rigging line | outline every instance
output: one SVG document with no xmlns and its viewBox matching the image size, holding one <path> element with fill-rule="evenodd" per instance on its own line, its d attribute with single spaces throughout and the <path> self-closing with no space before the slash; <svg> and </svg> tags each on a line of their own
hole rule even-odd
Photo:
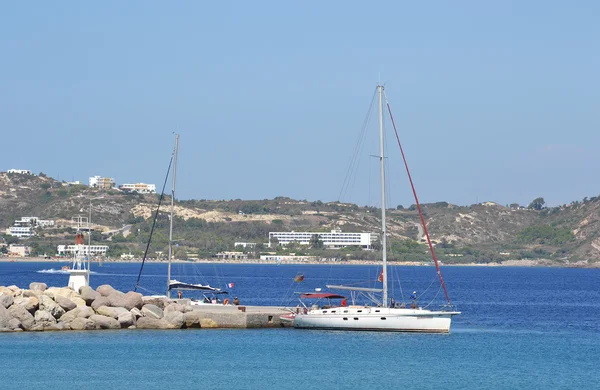
<svg viewBox="0 0 600 390">
<path fill-rule="evenodd" d="M 407 173 L 420 217 L 423 228 L 426 235 L 427 240 L 430 251 L 432 255 L 439 279 L 444 291 L 446 299 L 450 306 L 451 303 L 445 284 L 435 253 L 425 221 L 415 188 L 400 140 L 390 107 L 390 106 L 384 91 L 384 96 L 386 100 L 386 103 L 396 137 L 402 156 Z"/>
<path fill-rule="evenodd" d="M 145 261 L 149 248 L 152 237 L 155 227 L 160 207 L 164 198 L 164 192 L 168 179 L 171 167 L 173 162 L 174 153 L 173 151 L 170 161 L 164 183 L 162 188 L 161 195 L 159 199 L 159 203 L 154 216 L 153 222 L 147 244 L 144 254 L 134 290 L 136 292 L 138 287 Z"/>
<path fill-rule="evenodd" d="M 352 155 L 350 160 L 349 167 L 344 178 L 338 199 L 338 201 L 341 201 L 347 191 L 348 191 L 350 184 L 352 172 L 356 169 L 357 162 L 366 132 L 367 125 L 370 119 L 376 95 L 376 89 L 373 94 L 369 108 L 366 115 L 356 144 Z"/>
<path fill-rule="evenodd" d="M 436 280 L 436 278 L 434 277 L 427 288 L 420 294 L 423 295 L 424 295 L 435 282 Z"/>
<path fill-rule="evenodd" d="M 370 120 L 372 113 L 374 105 L 376 94 L 376 90 L 375 90 L 372 97 L 368 110 L 362 125 L 360 134 L 354 149 L 350 164 L 346 176 L 345 180 L 345 184 L 342 188 L 342 192 L 340 195 L 341 197 L 345 197 L 350 188 L 354 186 L 354 183 L 356 179 L 359 163 L 361 159 L 361 151 L 365 142 L 366 137 L 367 133 L 368 124 Z"/>
<path fill-rule="evenodd" d="M 425 306 L 424 307 L 425 309 L 429 307 L 436 299 L 440 292 L 441 288 L 441 285 L 438 289 L 436 294 L 429 303 Z"/>
<path fill-rule="evenodd" d="M 286 292 L 283 296 L 281 300 L 280 306 L 284 306 L 284 303 L 289 302 L 288 297 L 293 286 L 296 282 L 293 280 L 288 288 Z M 290 298 L 293 298 L 293 294 L 291 294 Z"/>
</svg>

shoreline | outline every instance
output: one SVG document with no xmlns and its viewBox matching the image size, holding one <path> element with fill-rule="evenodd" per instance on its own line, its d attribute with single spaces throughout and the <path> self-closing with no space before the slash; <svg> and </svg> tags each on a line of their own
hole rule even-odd
<svg viewBox="0 0 600 390">
<path fill-rule="evenodd" d="M 501 263 L 465 263 L 439 264 L 443 267 L 536 267 L 561 268 L 589 268 L 591 269 L 600 268 L 600 262 L 587 262 L 583 261 L 565 264 L 545 259 L 538 259 L 534 260 L 507 260 Z M 172 263 L 177 264 L 247 264 L 251 265 L 270 264 L 277 265 L 278 263 L 271 261 L 261 261 L 257 259 L 243 260 L 225 260 L 201 259 L 196 261 L 178 260 L 173 260 Z M 302 261 L 296 262 L 284 261 L 280 263 L 284 265 L 380 265 L 382 261 L 362 260 L 347 260 L 342 262 L 330 261 Z M 0 257 L 0 263 L 36 263 L 57 264 L 66 265 L 71 263 L 73 259 L 47 259 L 40 257 Z M 408 266 L 433 267 L 433 263 L 413 262 L 397 262 L 389 261 L 387 265 L 394 266 Z M 128 260 L 114 259 L 108 259 L 101 262 L 102 264 L 109 263 L 142 263 L 141 259 Z M 167 263 L 167 260 L 146 260 L 147 263 Z M 98 263 L 98 261 L 92 261 L 92 263 Z"/>
</svg>

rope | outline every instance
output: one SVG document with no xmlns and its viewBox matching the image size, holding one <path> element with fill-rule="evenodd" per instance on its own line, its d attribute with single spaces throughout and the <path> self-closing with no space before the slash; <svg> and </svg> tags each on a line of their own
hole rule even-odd
<svg viewBox="0 0 600 390">
<path fill-rule="evenodd" d="M 451 302 L 441 272 L 429 234 L 427 228 L 425 221 L 415 188 L 410 172 L 405 156 L 399 137 L 395 123 L 393 117 L 390 106 L 388 102 L 384 92 L 386 103 L 396 137 L 402 156 L 406 170 L 411 186 L 412 190 L 419 213 L 421 221 L 427 240 L 432 257 L 434 261 L 439 279 L 444 291 L 448 303 L 450 306 Z"/>
<path fill-rule="evenodd" d="M 346 194 L 351 186 L 351 180 L 353 185 L 355 178 L 356 177 L 352 178 L 353 172 L 355 171 L 359 161 L 361 153 L 360 153 L 363 143 L 363 141 L 367 133 L 367 126 L 370 119 L 376 95 L 376 89 L 373 94 L 371 102 L 358 138 L 356 143 L 355 148 L 351 157 L 349 166 L 343 181 L 339 196 L 337 201 L 340 201 L 345 198 Z"/>
<path fill-rule="evenodd" d="M 173 156 L 172 154 L 165 179 L 159 200 L 158 206 L 155 213 L 152 226 L 150 234 L 144 254 L 134 290 L 137 291 L 142 272 L 145 262 L 146 257 L 148 253 L 150 244 L 155 227 L 158 215 L 164 196 L 164 192 L 167 182 L 170 171 L 171 166 L 173 162 Z"/>
<path fill-rule="evenodd" d="M 441 285 L 436 293 L 436 294 L 429 303 L 425 306 L 423 307 L 425 308 L 429 307 L 435 300 L 439 294 L 439 293 L 441 289 Z"/>
<path fill-rule="evenodd" d="M 143 290 L 153 294 L 159 295 L 161 293 L 153 290 L 151 290 L 143 287 L 139 287 L 140 290 Z"/>
</svg>

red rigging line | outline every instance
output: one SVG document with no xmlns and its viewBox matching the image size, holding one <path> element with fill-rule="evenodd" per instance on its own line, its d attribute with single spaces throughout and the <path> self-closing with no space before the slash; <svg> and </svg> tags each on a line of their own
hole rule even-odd
<svg viewBox="0 0 600 390">
<path fill-rule="evenodd" d="M 422 225 L 426 236 L 430 251 L 432 255 L 439 279 L 443 288 L 448 304 L 451 303 L 440 268 L 435 253 L 428 231 L 426 225 L 425 221 L 414 185 L 412 179 L 405 155 L 403 151 L 390 106 L 386 98 L 386 103 L 391 120 L 404 163 L 411 186 L 416 203 L 417 208 L 419 213 Z"/>
</svg>

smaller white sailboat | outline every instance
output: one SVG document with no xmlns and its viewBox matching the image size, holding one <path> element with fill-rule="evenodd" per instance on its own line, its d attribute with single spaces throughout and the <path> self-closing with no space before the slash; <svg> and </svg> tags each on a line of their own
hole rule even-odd
<svg viewBox="0 0 600 390">
<path fill-rule="evenodd" d="M 376 306 L 362 305 L 347 305 L 343 296 L 323 293 L 315 294 L 303 294 L 300 298 L 312 298 L 323 299 L 340 298 L 344 299 L 340 306 L 324 305 L 315 304 L 309 307 L 301 300 L 303 307 L 298 307 L 295 313 L 287 314 L 287 319 L 293 319 L 294 328 L 349 330 L 399 331 L 408 332 L 446 333 L 450 331 L 452 317 L 461 313 L 452 309 L 442 276 L 427 232 L 427 237 L 440 280 L 449 305 L 441 310 L 431 310 L 417 306 L 414 302 L 410 307 L 396 307 L 388 298 L 387 245 L 385 186 L 383 127 L 383 86 L 377 85 L 379 108 L 380 167 L 381 189 L 382 256 L 383 266 L 381 276 L 382 288 L 353 287 L 330 285 L 326 287 L 336 290 L 345 290 L 370 294 L 382 293 L 381 304 Z M 421 220 L 426 232 L 426 226 L 421 213 Z M 420 207 L 413 187 L 413 191 L 420 211 Z"/>
<path fill-rule="evenodd" d="M 175 134 L 175 145 L 173 151 L 171 163 L 173 167 L 171 195 L 169 233 L 168 256 L 167 284 L 166 289 L 166 297 L 171 299 L 171 290 L 178 290 L 178 299 L 183 297 L 182 291 L 199 291 L 203 293 L 202 299 L 189 298 L 189 303 L 192 305 L 217 304 L 229 304 L 229 299 L 219 299 L 219 296 L 229 293 L 219 288 L 208 285 L 188 283 L 172 279 L 173 238 L 174 204 L 176 183 L 176 179 L 179 139 L 179 134 Z M 136 285 L 136 292 L 138 287 L 142 268 Z M 154 295 L 154 297 L 159 297 L 159 295 Z"/>
</svg>

